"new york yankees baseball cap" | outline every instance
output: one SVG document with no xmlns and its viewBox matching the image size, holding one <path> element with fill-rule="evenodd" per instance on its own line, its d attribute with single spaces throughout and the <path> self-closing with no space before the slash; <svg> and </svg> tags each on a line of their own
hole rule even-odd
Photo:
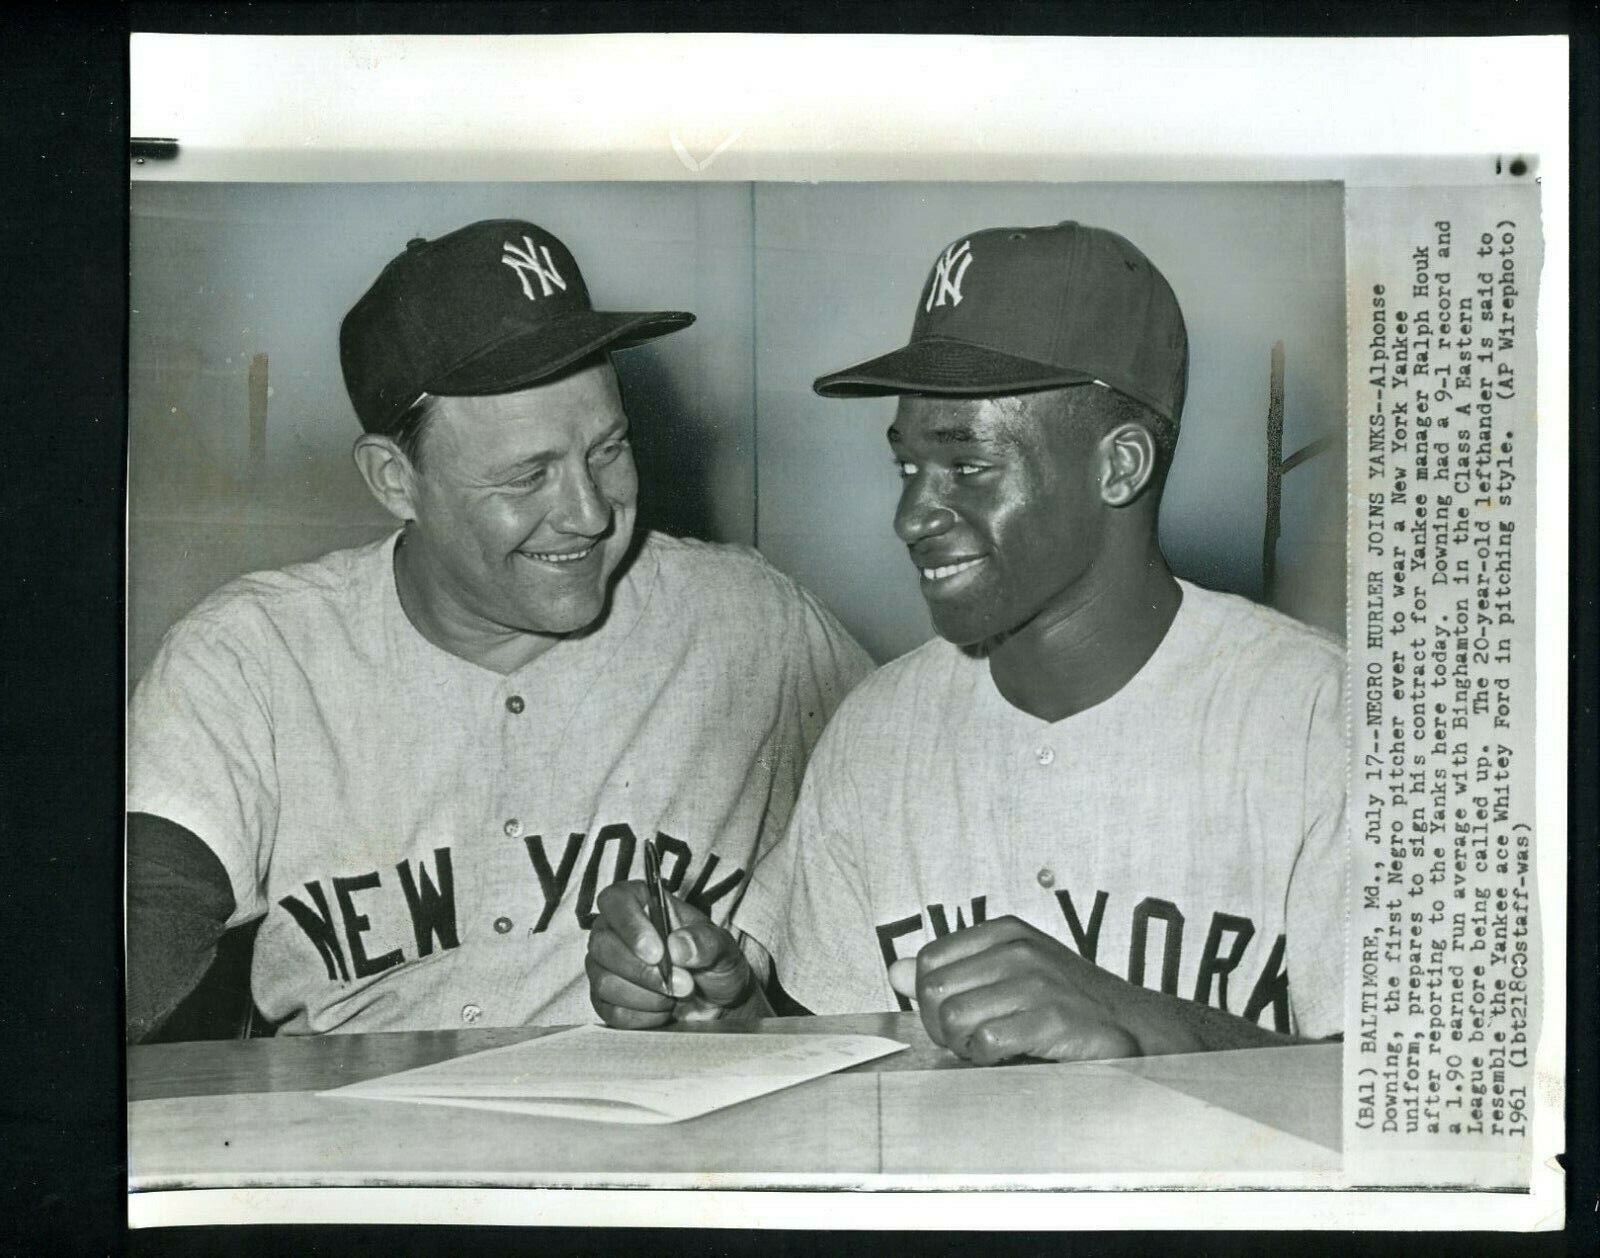
<svg viewBox="0 0 1600 1258">
<path fill-rule="evenodd" d="M 994 396 L 1096 382 L 1136 399 L 1177 426 L 1186 389 L 1187 335 L 1181 311 L 1169 283 L 1137 247 L 1113 232 L 1069 221 L 1052 226 L 993 228 L 962 236 L 939 253 L 920 295 L 909 342 L 901 348 L 815 380 L 813 389 L 824 397 L 856 397 L 906 393 L 965 396 Z"/>
<path fill-rule="evenodd" d="M 510 392 L 548 379 L 600 350 L 626 348 L 690 326 L 696 316 L 684 311 L 596 312 L 574 256 L 558 238 L 531 222 L 507 219 L 476 222 L 433 240 L 415 238 L 387 266 L 345 317 L 340 328 L 340 358 L 347 390 L 364 430 L 385 433 L 424 395 L 479 396 Z"/>
</svg>

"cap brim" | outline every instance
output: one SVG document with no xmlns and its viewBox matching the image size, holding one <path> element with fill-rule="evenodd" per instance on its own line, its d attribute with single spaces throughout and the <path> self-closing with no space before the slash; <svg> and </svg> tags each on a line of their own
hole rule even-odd
<svg viewBox="0 0 1600 1258">
<path fill-rule="evenodd" d="M 603 350 L 627 348 L 686 328 L 696 320 L 692 313 L 679 311 L 637 312 L 582 311 L 535 329 L 518 331 L 427 382 L 424 391 L 441 396 L 483 396 L 507 392 L 538 383 Z"/>
<path fill-rule="evenodd" d="M 944 338 L 924 338 L 892 352 L 817 379 L 812 388 L 823 397 L 861 397 L 911 393 L 964 396 L 997 395 L 1092 382 L 1093 375 L 1023 358 L 966 341 Z"/>
</svg>

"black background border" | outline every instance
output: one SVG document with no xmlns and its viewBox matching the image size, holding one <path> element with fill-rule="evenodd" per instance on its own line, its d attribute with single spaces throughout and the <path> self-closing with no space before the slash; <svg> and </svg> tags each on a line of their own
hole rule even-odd
<svg viewBox="0 0 1600 1258">
<path fill-rule="evenodd" d="M 1572 34 L 1571 603 L 1568 1146 L 1568 1229 L 1565 1235 L 1430 1237 L 1429 1252 L 1482 1253 L 1485 1248 L 1594 1253 L 1597 1233 L 1596 947 L 1597 719 L 1597 377 L 1597 286 L 1596 25 L 1589 5 L 1518 3 L 1429 4 L 1105 3 L 741 4 L 591 3 L 514 3 L 14 5 L 0 12 L 7 49 L 0 67 L 0 335 L 7 380 L 0 410 L 0 551 L 8 568 L 0 632 L 0 961 L 9 973 L 0 1002 L 0 1251 L 20 1253 L 409 1253 L 546 1251 L 581 1254 L 640 1250 L 781 1258 L 815 1250 L 818 1238 L 799 1233 L 479 1229 L 467 1236 L 432 1228 L 198 1228 L 126 1233 L 121 976 L 121 852 L 127 224 L 127 34 L 131 30 L 232 34 L 507 33 L 652 30 L 1234 36 Z M 986 1253 L 1069 1253 L 1076 1249 L 1254 1251 L 1266 1243 L 1220 1232 L 1134 1236 L 986 1235 Z M 976 1238 L 918 1233 L 857 1233 L 829 1237 L 828 1251 L 957 1253 Z M 1302 1237 L 1294 1247 L 1350 1249 L 1351 1235 Z M 1415 1250 L 1419 1239 L 1388 1238 Z"/>
</svg>

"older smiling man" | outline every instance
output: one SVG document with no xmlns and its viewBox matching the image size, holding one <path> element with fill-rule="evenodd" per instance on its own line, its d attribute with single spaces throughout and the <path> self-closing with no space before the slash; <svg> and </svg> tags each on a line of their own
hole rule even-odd
<svg viewBox="0 0 1600 1258">
<path fill-rule="evenodd" d="M 479 222 L 433 241 L 413 239 L 347 315 L 340 333 L 345 382 L 363 428 L 354 459 L 371 492 L 404 526 L 382 541 L 280 571 L 246 575 L 214 594 L 171 629 L 130 704 L 128 769 L 128 1026 L 136 1039 L 157 1027 L 205 972 L 223 929 L 258 919 L 251 988 L 262 1013 L 291 1033 L 577 1021 L 589 1012 L 580 965 L 598 891 L 641 867 L 640 843 L 653 839 L 688 920 L 727 921 L 758 855 L 777 841 L 790 814 L 807 754 L 843 695 L 868 669 L 867 657 L 825 610 L 751 551 L 634 532 L 638 482 L 610 352 L 689 326 L 692 314 L 595 312 L 574 258 L 560 241 L 531 222 Z"/>
<path fill-rule="evenodd" d="M 1115 233 L 1074 223 L 977 231 L 941 252 L 922 291 L 908 346 L 816 381 L 823 396 L 901 395 L 888 439 L 903 485 L 895 520 L 940 637 L 876 672 L 841 708 L 817 749 L 786 841 L 758 867 L 735 923 L 770 954 L 786 993 L 818 1014 L 883 1008 L 914 996 L 933 1040 L 974 1061 L 1108 1057 L 1270 1045 L 1335 1034 L 1342 1028 L 1345 775 L 1342 653 L 1334 642 L 1268 609 L 1173 578 L 1157 542 L 1157 512 L 1187 389 L 1187 333 L 1173 290 L 1140 250 Z M 590 944 L 597 1008 L 619 1026 L 659 1008 L 644 969 L 661 951 L 620 886 L 609 893 Z M 741 952 L 715 925 L 694 921 L 668 940 L 676 964 L 705 974 L 674 1016 L 740 1016 L 760 1011 L 760 990 L 742 978 Z"/>
</svg>

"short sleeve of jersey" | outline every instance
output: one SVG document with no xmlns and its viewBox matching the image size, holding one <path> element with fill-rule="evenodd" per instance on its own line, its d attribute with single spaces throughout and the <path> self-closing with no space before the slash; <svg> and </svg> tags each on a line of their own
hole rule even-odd
<svg viewBox="0 0 1600 1258">
<path fill-rule="evenodd" d="M 872 660 L 830 612 L 805 591 L 796 587 L 797 597 L 792 604 L 794 650 L 790 661 L 791 695 L 802 745 L 808 755 L 817 745 L 828 722 L 850 691 L 873 670 Z"/>
<path fill-rule="evenodd" d="M 780 841 L 792 815 L 808 762 L 833 714 L 853 688 L 872 670 L 872 661 L 834 616 L 807 592 L 773 571 L 784 589 L 786 656 L 783 661 L 783 694 L 780 726 L 769 746 L 777 754 L 772 791 L 755 855 L 757 862 Z"/>
<path fill-rule="evenodd" d="M 869 946 L 874 934 L 867 872 L 855 842 L 862 829 L 848 764 L 848 739 L 845 727 L 837 720 L 824 734 L 809 767 L 791 823 L 779 844 L 757 866 L 734 923 L 765 948 L 786 993 L 815 1014 L 882 1010 L 896 1007 L 882 960 Z"/>
<path fill-rule="evenodd" d="M 127 809 L 162 816 L 195 834 L 217 855 L 228 875 L 236 905 L 229 926 L 253 919 L 264 911 L 259 875 L 277 822 L 278 802 L 273 736 L 266 681 L 221 617 L 190 615 L 171 629 L 131 700 L 128 720 Z"/>
<path fill-rule="evenodd" d="M 1344 1022 L 1344 971 L 1347 900 L 1348 843 L 1346 834 L 1348 761 L 1342 669 L 1333 669 L 1314 692 L 1307 733 L 1304 836 L 1291 873 L 1286 908 L 1291 1006 L 1297 1033 L 1308 1038 L 1323 1038 L 1340 1033 Z"/>
</svg>

